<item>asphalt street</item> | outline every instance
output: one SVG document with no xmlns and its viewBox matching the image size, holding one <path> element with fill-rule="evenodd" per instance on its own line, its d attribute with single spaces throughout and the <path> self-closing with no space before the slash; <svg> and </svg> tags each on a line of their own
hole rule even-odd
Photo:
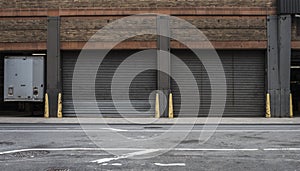
<svg viewBox="0 0 300 171">
<path fill-rule="evenodd" d="M 278 170 L 300 170 L 300 125 L 294 124 L 246 124 L 240 125 L 236 124 L 232 125 L 196 125 L 192 126 L 183 124 L 179 125 L 125 125 L 115 124 L 111 125 L 95 124 L 86 125 L 70 124 L 0 124 L 0 170 L 33 170 L 56 171 L 91 170 L 184 170 Z"/>
</svg>

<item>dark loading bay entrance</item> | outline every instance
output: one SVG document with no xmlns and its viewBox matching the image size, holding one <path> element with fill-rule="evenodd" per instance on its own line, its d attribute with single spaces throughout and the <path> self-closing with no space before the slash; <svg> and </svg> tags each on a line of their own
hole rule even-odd
<svg viewBox="0 0 300 171">
<path fill-rule="evenodd" d="M 7 56 L 31 56 L 34 52 L 29 51 L 26 51 L 22 52 L 0 52 L 0 117 L 25 117 L 29 116 L 30 117 L 34 116 L 39 117 L 43 117 L 44 115 L 44 103 L 42 102 L 4 102 L 4 57 Z M 35 52 L 37 53 L 41 53 L 43 52 Z"/>
<path fill-rule="evenodd" d="M 293 108 L 294 116 L 300 116 L 300 51 L 294 51 L 292 52 L 291 69 L 291 92 L 293 96 Z"/>
</svg>

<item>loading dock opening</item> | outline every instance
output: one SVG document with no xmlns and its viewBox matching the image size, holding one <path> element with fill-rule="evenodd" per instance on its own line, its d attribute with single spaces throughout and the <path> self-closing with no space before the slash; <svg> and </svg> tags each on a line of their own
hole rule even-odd
<svg viewBox="0 0 300 171">
<path fill-rule="evenodd" d="M 293 110 L 294 116 L 299 116 L 300 112 L 300 66 L 299 66 L 293 65 L 295 66 L 291 66 L 291 91 L 293 99 Z"/>
<path fill-rule="evenodd" d="M 42 102 L 25 102 L 10 101 L 4 102 L 4 60 L 5 56 L 31 56 L 34 52 L 31 51 L 21 52 L 22 51 L 14 52 L 7 52 L 9 51 L 0 53 L 0 117 L 15 117 L 34 116 L 41 117 L 43 116 L 44 108 L 44 103 Z M 45 54 L 38 51 L 35 52 L 35 53 L 41 54 Z"/>
<path fill-rule="evenodd" d="M 292 53 L 291 70 L 291 91 L 293 98 L 293 112 L 295 117 L 300 116 L 300 51 L 293 51 Z"/>
</svg>

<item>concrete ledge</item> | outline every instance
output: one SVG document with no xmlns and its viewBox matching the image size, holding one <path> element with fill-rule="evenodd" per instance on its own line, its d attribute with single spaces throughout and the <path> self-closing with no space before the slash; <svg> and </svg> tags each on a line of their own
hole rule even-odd
<svg viewBox="0 0 300 171">
<path fill-rule="evenodd" d="M 158 119 L 154 118 L 47 118 L 25 117 L 0 117 L 0 123 L 5 124 L 11 124 L 15 123 L 26 124 L 26 123 L 31 124 L 77 124 L 81 123 L 84 124 L 175 124 L 173 123 L 182 124 L 300 124 L 300 118 L 234 118 L 230 117 L 222 118 L 173 118 L 175 119 L 162 118 Z"/>
</svg>

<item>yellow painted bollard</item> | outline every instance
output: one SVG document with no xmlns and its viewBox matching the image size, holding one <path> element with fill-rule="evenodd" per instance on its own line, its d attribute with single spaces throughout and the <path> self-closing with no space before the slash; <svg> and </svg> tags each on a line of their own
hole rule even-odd
<svg viewBox="0 0 300 171">
<path fill-rule="evenodd" d="M 49 118 L 49 104 L 48 95 L 46 92 L 45 97 L 45 102 L 44 115 L 45 118 Z"/>
<path fill-rule="evenodd" d="M 62 95 L 60 92 L 58 95 L 58 107 L 57 116 L 58 118 L 62 118 Z"/>
<path fill-rule="evenodd" d="M 168 113 L 169 118 L 174 118 L 173 107 L 173 100 L 172 93 L 170 93 L 169 96 L 169 115 Z"/>
<path fill-rule="evenodd" d="M 155 110 L 155 118 L 160 118 L 160 112 L 159 99 L 159 95 L 157 92 L 156 97 Z"/>
<path fill-rule="evenodd" d="M 270 99 L 270 95 L 271 94 L 267 93 L 266 100 L 266 118 L 271 118 L 271 112 Z"/>
<path fill-rule="evenodd" d="M 290 117 L 293 118 L 293 104 L 292 97 L 292 93 L 290 93 Z"/>
</svg>

